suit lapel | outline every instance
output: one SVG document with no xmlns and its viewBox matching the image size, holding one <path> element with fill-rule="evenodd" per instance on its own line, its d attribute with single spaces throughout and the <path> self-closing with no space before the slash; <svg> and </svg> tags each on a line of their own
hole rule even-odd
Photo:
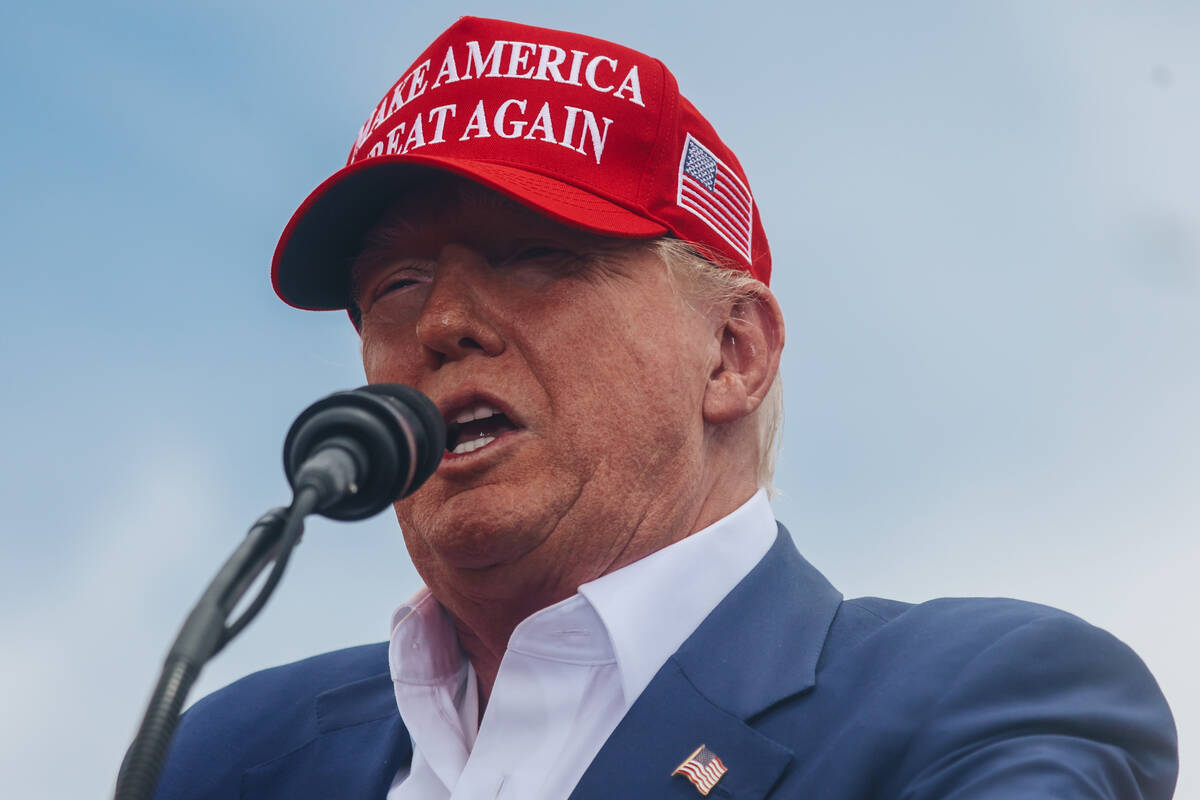
<svg viewBox="0 0 1200 800">
<path fill-rule="evenodd" d="M 751 717 L 783 699 L 811 688 L 816 683 L 816 668 L 828 632 L 842 599 L 841 594 L 798 553 L 786 529 L 780 524 L 776 542 L 750 573 L 734 588 L 678 650 L 674 658 L 701 693 L 742 720 Z"/>
<path fill-rule="evenodd" d="M 699 693 L 673 661 L 668 661 L 631 708 L 588 769 L 571 796 L 571 800 L 604 800 L 645 797 L 697 800 L 699 791 L 681 775 L 670 775 L 700 744 L 705 744 L 721 758 L 728 770 L 710 795 L 751 799 L 764 796 L 792 757 L 790 752 L 730 715 Z"/>
<path fill-rule="evenodd" d="M 814 686 L 816 666 L 830 625 L 842 596 L 797 552 L 787 531 L 780 525 L 777 541 L 754 569 L 730 593 L 656 674 L 597 755 L 571 796 L 571 800 L 651 797 L 658 798 L 699 798 L 698 790 L 684 778 L 670 773 L 702 743 L 719 756 L 728 770 L 709 796 L 754 800 L 765 797 L 792 759 L 792 751 L 756 731 L 746 720 L 780 701 Z"/>
<path fill-rule="evenodd" d="M 243 772 L 241 797 L 245 800 L 264 800 L 285 797 L 291 800 L 327 800 L 335 797 L 358 798 L 383 798 L 397 771 L 412 758 L 411 742 L 397 711 L 390 675 L 386 673 L 352 683 L 324 693 L 316 698 L 314 711 L 319 734 L 301 748 Z"/>
</svg>

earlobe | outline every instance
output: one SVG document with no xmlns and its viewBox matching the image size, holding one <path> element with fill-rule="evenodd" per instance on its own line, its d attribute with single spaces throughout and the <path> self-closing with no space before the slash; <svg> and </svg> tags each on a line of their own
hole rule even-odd
<svg viewBox="0 0 1200 800">
<path fill-rule="evenodd" d="M 759 293 L 731 304 L 715 334 L 718 338 L 719 360 L 709 377 L 705 392 L 703 411 L 705 421 L 711 424 L 727 424 L 752 414 L 759 406 L 775 379 L 784 342 L 784 327 L 781 309 L 773 294 L 764 286 Z"/>
</svg>

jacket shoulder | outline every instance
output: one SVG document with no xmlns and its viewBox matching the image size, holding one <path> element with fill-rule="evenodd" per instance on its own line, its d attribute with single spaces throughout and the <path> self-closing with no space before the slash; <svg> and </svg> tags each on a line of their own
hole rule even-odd
<svg viewBox="0 0 1200 800">
<path fill-rule="evenodd" d="M 1136 654 L 1116 637 L 1066 612 L 1039 604 L 1000 598 L 946 598 L 915 604 L 862 597 L 842 603 L 829 630 L 808 710 L 828 722 L 827 740 L 847 731 L 872 731 L 866 737 L 881 769 L 873 774 L 880 796 L 951 797 L 970 784 L 975 797 L 1039 796 L 1052 786 L 1057 796 L 1088 796 L 1093 786 L 1108 785 L 1120 797 L 1169 797 L 1175 779 L 1176 739 L 1171 713 L 1154 679 Z"/>
<path fill-rule="evenodd" d="M 1046 605 L 1006 598 L 941 598 L 917 604 L 874 597 L 847 599 L 841 604 L 830 628 L 823 659 L 835 658 L 843 652 L 860 647 L 891 647 L 903 649 L 904 643 L 911 643 L 913 655 L 942 659 L 957 651 L 969 658 L 1001 636 L 1031 625 L 1035 631 L 1050 627 L 1072 637 L 1097 642 L 1118 641 L 1108 633 L 1067 612 Z"/>
<path fill-rule="evenodd" d="M 356 684 L 390 683 L 386 642 L 338 650 L 253 673 L 197 701 L 181 716 L 159 784 L 157 798 L 238 796 L 240 776 L 247 767 L 282 756 L 304 745 L 329 726 L 329 720 L 322 718 L 321 695 Z M 378 708 L 378 714 L 395 712 L 394 702 L 389 709 Z"/>
</svg>

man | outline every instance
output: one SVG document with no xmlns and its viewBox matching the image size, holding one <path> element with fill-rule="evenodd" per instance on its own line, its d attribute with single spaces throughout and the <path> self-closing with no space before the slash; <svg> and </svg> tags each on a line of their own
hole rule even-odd
<svg viewBox="0 0 1200 800">
<path fill-rule="evenodd" d="M 446 456 L 432 479 L 395 508 L 411 558 L 428 587 L 394 614 L 391 642 L 332 653 L 253 675 L 198 703 L 183 719 L 160 788 L 162 798 L 608 798 L 720 796 L 742 798 L 1170 797 L 1176 776 L 1175 732 L 1165 701 L 1138 658 L 1109 635 L 1055 609 L 1005 600 L 940 600 L 916 606 L 876 599 L 844 600 L 797 552 L 766 502 L 778 416 L 777 371 L 785 336 L 781 311 L 769 288 L 771 256 L 748 182 L 736 159 L 658 61 L 606 41 L 498 21 L 464 18 L 438 37 L 371 112 L 343 169 L 316 189 L 289 223 L 276 252 L 273 281 L 282 299 L 301 308 L 347 309 L 361 335 L 367 380 L 411 384 L 434 399 L 450 427 Z"/>
</svg>

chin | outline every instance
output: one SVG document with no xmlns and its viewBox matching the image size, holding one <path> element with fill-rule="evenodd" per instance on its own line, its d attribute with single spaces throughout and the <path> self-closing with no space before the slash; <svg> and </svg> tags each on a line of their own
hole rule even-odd
<svg viewBox="0 0 1200 800">
<path fill-rule="evenodd" d="M 431 558 L 450 568 L 479 570 L 516 562 L 535 550 L 543 543 L 555 526 L 546 522 L 553 514 L 539 513 L 538 504 L 523 496 L 524 502 L 504 502 L 503 492 L 493 485 L 459 493 L 439 502 L 427 503 L 413 502 L 397 508 L 397 515 L 413 562 Z"/>
</svg>

